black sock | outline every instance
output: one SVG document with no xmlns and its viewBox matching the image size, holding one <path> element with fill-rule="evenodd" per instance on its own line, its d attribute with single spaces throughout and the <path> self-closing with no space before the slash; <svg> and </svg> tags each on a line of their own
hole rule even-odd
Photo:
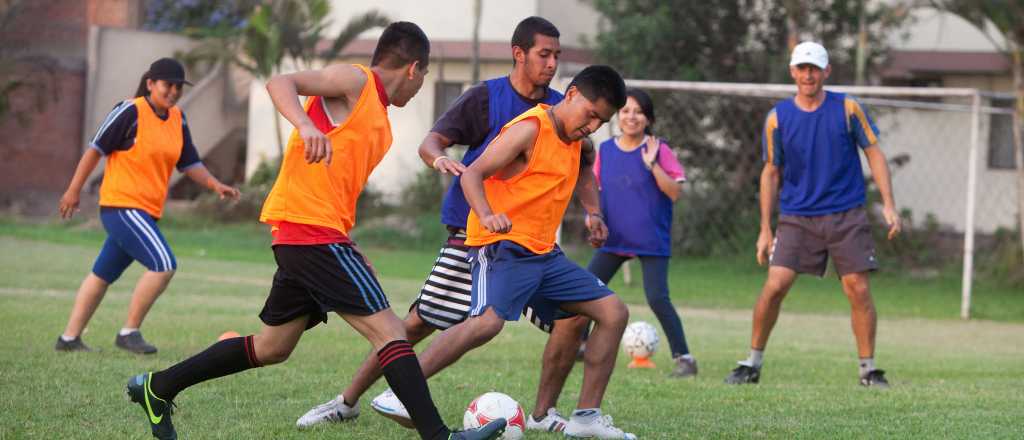
<svg viewBox="0 0 1024 440">
<path fill-rule="evenodd" d="M 174 399 L 179 392 L 191 386 L 207 380 L 229 375 L 249 369 L 262 366 L 256 358 L 252 340 L 254 336 L 250 335 L 245 337 L 230 338 L 216 343 L 205 350 L 187 359 L 164 370 L 153 373 L 150 385 L 152 391 L 157 397 L 169 401 Z"/>
<path fill-rule="evenodd" d="M 406 340 L 395 340 L 385 345 L 378 353 L 378 361 L 384 375 L 392 390 L 407 409 L 420 436 L 424 439 L 448 439 L 450 432 L 439 415 L 438 411 L 432 400 L 424 375 L 411 345 Z"/>
</svg>

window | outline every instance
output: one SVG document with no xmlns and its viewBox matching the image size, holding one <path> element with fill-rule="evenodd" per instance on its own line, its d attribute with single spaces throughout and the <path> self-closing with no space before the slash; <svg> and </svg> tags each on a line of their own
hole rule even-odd
<svg viewBox="0 0 1024 440">
<path fill-rule="evenodd" d="M 988 164 L 988 169 L 1001 170 L 1011 170 L 1016 169 L 1014 153 L 1014 144 L 1012 122 L 1012 115 L 1008 114 L 992 114 L 990 118 Z M 1013 100 L 999 100 L 992 103 L 992 107 L 1003 108 L 1012 108 L 1013 104 Z"/>
<path fill-rule="evenodd" d="M 435 83 L 434 119 L 438 120 L 451 106 L 462 93 L 463 85 L 461 82 L 439 82 Z"/>
</svg>

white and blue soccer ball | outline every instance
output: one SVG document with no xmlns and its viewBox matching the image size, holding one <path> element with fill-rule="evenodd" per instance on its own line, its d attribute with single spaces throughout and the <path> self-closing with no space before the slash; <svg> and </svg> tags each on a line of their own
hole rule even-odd
<svg viewBox="0 0 1024 440">
<path fill-rule="evenodd" d="M 650 358 L 657 350 L 660 339 L 658 332 L 651 324 L 643 321 L 637 321 L 628 325 L 624 332 L 622 340 L 622 347 L 625 353 L 634 358 Z"/>
<path fill-rule="evenodd" d="M 464 415 L 464 429 L 471 429 L 480 427 L 498 418 L 505 418 L 508 423 L 502 436 L 498 437 L 499 440 L 519 440 L 523 438 L 525 429 L 525 413 L 517 401 L 505 394 L 498 392 L 488 392 L 474 399 L 469 405 Z"/>
</svg>

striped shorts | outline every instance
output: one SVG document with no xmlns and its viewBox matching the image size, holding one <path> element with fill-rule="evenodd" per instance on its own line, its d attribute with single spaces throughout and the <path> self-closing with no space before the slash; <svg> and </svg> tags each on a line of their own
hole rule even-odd
<svg viewBox="0 0 1024 440">
<path fill-rule="evenodd" d="M 441 249 L 433 267 L 421 290 L 420 294 L 410 309 L 415 308 L 420 318 L 430 326 L 440 330 L 444 330 L 463 321 L 469 317 L 472 284 L 471 265 L 468 259 L 469 249 L 464 243 L 466 236 L 463 231 L 451 233 L 446 243 Z M 523 309 L 523 315 L 541 330 L 550 333 L 555 322 L 541 320 L 529 305 Z M 574 315 L 564 312 L 555 318 L 560 319 Z"/>
<path fill-rule="evenodd" d="M 149 270 L 155 272 L 175 271 L 177 267 L 176 258 L 153 218 L 143 210 L 130 208 L 101 207 L 100 217 L 108 236 L 93 266 L 92 272 L 108 283 L 116 281 L 133 261 L 138 261 Z"/>
</svg>

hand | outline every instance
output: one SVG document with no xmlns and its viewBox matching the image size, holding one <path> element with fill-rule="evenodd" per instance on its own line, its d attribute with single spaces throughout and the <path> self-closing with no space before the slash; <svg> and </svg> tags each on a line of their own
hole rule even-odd
<svg viewBox="0 0 1024 440">
<path fill-rule="evenodd" d="M 883 208 L 883 216 L 886 223 L 889 227 L 887 237 L 890 241 L 897 236 L 901 231 L 901 220 L 899 214 L 897 214 L 894 207 L 888 206 Z"/>
<path fill-rule="evenodd" d="M 503 213 L 498 214 L 493 214 L 483 217 L 480 221 L 481 225 L 490 232 L 497 233 L 506 233 L 510 231 L 512 227 L 512 221 Z"/>
<path fill-rule="evenodd" d="M 757 247 L 756 256 L 757 261 L 760 266 L 765 266 L 768 262 L 772 251 L 773 239 L 773 235 L 771 230 L 762 230 L 757 240 L 756 247 Z"/>
<path fill-rule="evenodd" d="M 233 187 L 224 184 L 218 181 L 213 183 L 212 190 L 219 194 L 221 200 L 228 198 L 234 201 L 238 200 L 240 196 L 240 191 Z"/>
<path fill-rule="evenodd" d="M 330 140 L 317 128 L 313 124 L 298 127 L 299 134 L 305 146 L 305 159 L 307 163 L 317 163 L 323 160 L 329 165 L 332 159 L 332 150 Z"/>
<path fill-rule="evenodd" d="M 451 174 L 455 176 L 459 176 L 466 170 L 466 166 L 461 163 L 446 156 L 440 156 L 433 162 L 433 167 L 442 174 Z"/>
<path fill-rule="evenodd" d="M 598 248 L 604 244 L 608 236 L 608 230 L 602 216 L 598 214 L 594 215 L 588 214 L 585 218 L 585 224 L 589 232 L 589 236 L 588 239 L 592 247 Z"/>
<path fill-rule="evenodd" d="M 646 144 L 642 150 L 642 158 L 646 167 L 651 170 L 656 161 L 660 147 L 660 141 L 654 135 L 648 135 Z"/>
<path fill-rule="evenodd" d="M 80 195 L 79 191 L 74 191 L 70 189 L 64 193 L 59 202 L 59 213 L 63 219 L 70 219 L 75 212 L 79 211 Z"/>
</svg>

